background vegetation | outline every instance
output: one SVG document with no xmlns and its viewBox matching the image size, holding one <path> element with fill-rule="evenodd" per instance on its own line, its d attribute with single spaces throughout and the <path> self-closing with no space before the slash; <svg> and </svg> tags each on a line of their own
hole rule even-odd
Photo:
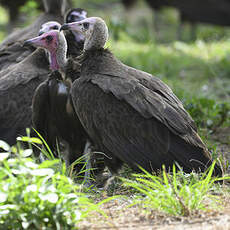
<svg viewBox="0 0 230 230">
<path fill-rule="evenodd" d="M 159 18 L 157 32 L 154 28 L 154 13 L 143 1 L 139 1 L 137 6 L 127 14 L 118 0 L 74 0 L 74 6 L 87 9 L 90 16 L 101 16 L 108 22 L 110 33 L 110 40 L 107 46 L 126 64 L 150 73 L 160 78 L 170 86 L 183 103 L 197 124 L 202 137 L 212 152 L 214 157 L 219 157 L 224 169 L 227 170 L 230 156 L 230 42 L 230 28 L 206 25 L 198 25 L 197 30 L 197 36 L 196 40 L 190 40 L 190 25 L 184 25 L 182 42 L 178 40 L 178 30 L 179 22 L 177 10 L 171 9 L 166 9 L 162 11 Z M 11 225 L 15 228 L 34 229 L 41 229 L 45 226 L 50 228 L 54 227 L 58 229 L 58 225 L 66 226 L 67 229 L 74 227 L 80 217 L 92 210 L 100 211 L 85 196 L 99 199 L 89 191 L 83 195 L 79 193 L 79 187 L 68 176 L 61 161 L 48 161 L 38 166 L 31 154 L 25 157 L 21 148 L 11 149 L 6 144 L 2 143 L 6 152 L 0 154 L 0 225 L 5 223 L 4 230 Z M 173 215 L 189 215 L 195 211 L 211 206 L 216 197 L 212 197 L 213 190 L 218 191 L 218 195 L 226 194 L 224 189 L 217 186 L 208 175 L 186 175 L 182 173 L 170 175 L 164 172 L 160 177 L 147 174 L 133 176 L 129 173 L 125 173 L 127 180 L 122 179 L 126 185 L 125 194 L 137 194 L 134 199 L 135 203 L 142 197 L 146 197 L 145 204 L 154 203 L 150 208 L 155 208 Z M 32 0 L 27 5 L 21 8 L 21 16 L 18 22 L 18 26 L 24 26 L 30 23 L 40 12 L 35 9 L 36 3 Z M 0 7 L 0 41 L 4 39 L 7 34 L 8 28 L 7 24 L 8 18 L 6 10 Z M 112 189 L 111 194 L 120 192 L 121 181 Z M 47 188 L 47 193 L 42 192 L 42 186 Z M 30 211 L 37 207 L 36 214 Z M 76 209 L 72 209 L 73 200 Z M 75 196 L 80 196 L 77 201 Z M 49 170 L 43 172 L 43 168 Z M 195 198 L 190 200 L 191 195 Z M 18 226 L 17 221 L 22 225 Z M 48 175 L 48 171 L 53 173 Z M 60 167 L 56 167 L 58 163 Z"/>
</svg>

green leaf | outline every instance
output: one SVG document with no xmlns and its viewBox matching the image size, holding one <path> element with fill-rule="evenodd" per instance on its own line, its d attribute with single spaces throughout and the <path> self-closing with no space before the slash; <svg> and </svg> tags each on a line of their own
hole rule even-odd
<svg viewBox="0 0 230 230">
<path fill-rule="evenodd" d="M 25 229 L 27 229 L 29 226 L 30 225 L 29 222 L 22 222 L 22 227 Z"/>
<path fill-rule="evenodd" d="M 31 156 L 33 152 L 32 149 L 28 149 L 24 150 L 21 154 L 22 157 L 26 157 Z"/>
<path fill-rule="evenodd" d="M 35 163 L 31 161 L 27 161 L 26 163 L 25 161 L 25 165 L 26 167 L 34 169 L 38 167 L 39 166 Z"/>
<path fill-rule="evenodd" d="M 8 194 L 6 193 L 0 192 L 0 203 L 4 203 L 7 199 L 8 198 Z"/>
<path fill-rule="evenodd" d="M 40 194 L 39 196 L 41 200 L 45 201 L 49 201 L 51 203 L 57 203 L 58 199 L 58 195 L 55 193 L 49 193 L 44 195 Z"/>
<path fill-rule="evenodd" d="M 17 140 L 20 141 L 31 143 L 40 144 L 42 144 L 42 142 L 39 138 L 31 137 L 24 136 L 22 137 L 17 137 Z"/>
<path fill-rule="evenodd" d="M 28 185 L 25 189 L 26 192 L 36 192 L 37 190 L 38 189 L 36 184 L 31 184 L 33 185 Z"/>
<path fill-rule="evenodd" d="M 50 168 L 40 168 L 42 169 L 37 169 L 31 170 L 31 171 L 30 173 L 35 176 L 52 176 L 54 174 L 54 170 Z"/>
<path fill-rule="evenodd" d="M 10 153 L 8 152 L 3 152 L 1 153 L 0 154 L 0 161 L 3 161 L 9 157 Z"/>
<path fill-rule="evenodd" d="M 0 141 L 0 148 L 1 148 L 6 151 L 10 151 L 10 146 L 5 142 L 1 140 Z"/>
</svg>

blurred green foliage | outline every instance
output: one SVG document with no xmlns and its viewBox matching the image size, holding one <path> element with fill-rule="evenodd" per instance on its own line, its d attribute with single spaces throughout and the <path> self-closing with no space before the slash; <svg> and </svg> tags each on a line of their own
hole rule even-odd
<svg viewBox="0 0 230 230">
<path fill-rule="evenodd" d="M 217 128 L 225 123 L 226 125 L 230 125 L 230 107 L 229 103 L 225 102 L 226 103 L 216 103 L 216 101 L 211 99 L 203 98 L 204 97 L 199 98 L 194 96 L 195 97 L 189 98 L 182 98 L 183 101 L 186 109 L 195 120 L 198 127 L 213 129 Z"/>
<path fill-rule="evenodd" d="M 6 28 L 5 28 L 8 21 L 8 16 L 6 10 L 4 9 L 0 6 L 0 41 L 4 39 L 5 35 Z"/>
<path fill-rule="evenodd" d="M 25 5 L 21 7 L 20 11 L 22 12 L 20 13 L 23 13 L 27 15 L 27 17 L 33 17 L 38 14 L 38 2 L 33 0 L 29 0 Z"/>
</svg>

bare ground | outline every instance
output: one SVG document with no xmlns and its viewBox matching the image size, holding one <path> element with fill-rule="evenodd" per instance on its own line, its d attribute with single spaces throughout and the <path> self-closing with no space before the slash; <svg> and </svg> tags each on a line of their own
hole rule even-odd
<svg viewBox="0 0 230 230">
<path fill-rule="evenodd" d="M 102 209 L 108 217 L 105 217 L 97 213 L 89 215 L 91 216 L 79 224 L 79 229 L 83 230 L 92 229 L 100 229 L 104 230 L 109 229 L 129 230 L 136 229 L 145 230 L 149 229 L 170 230 L 178 230 L 182 229 L 195 230 L 226 230 L 230 229 L 230 202 L 228 201 L 227 205 L 223 209 L 215 211 L 211 210 L 190 216 L 191 217 L 174 217 L 155 211 L 147 214 L 144 210 L 139 207 L 135 206 L 136 207 L 125 208 L 127 205 L 127 203 L 123 201 L 113 201 L 109 203 L 104 205 Z"/>
</svg>

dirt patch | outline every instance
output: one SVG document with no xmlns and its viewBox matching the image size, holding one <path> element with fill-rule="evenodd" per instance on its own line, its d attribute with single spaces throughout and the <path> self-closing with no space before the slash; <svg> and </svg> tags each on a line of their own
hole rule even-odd
<svg viewBox="0 0 230 230">
<path fill-rule="evenodd" d="M 102 209 L 107 216 L 105 217 L 97 213 L 93 213 L 86 219 L 79 224 L 79 229 L 83 230 L 94 229 L 116 229 L 123 230 L 127 229 L 129 230 L 136 229 L 145 230 L 149 229 L 170 230 L 191 229 L 194 230 L 226 230 L 230 229 L 230 202 L 226 203 L 226 207 L 225 207 L 220 211 L 208 211 L 204 212 L 188 217 L 174 217 L 163 214 L 157 211 L 153 211 L 150 213 L 148 213 L 139 207 L 135 206 L 127 208 L 128 202 L 119 200 L 121 201 L 116 200 L 103 205 Z"/>
</svg>

